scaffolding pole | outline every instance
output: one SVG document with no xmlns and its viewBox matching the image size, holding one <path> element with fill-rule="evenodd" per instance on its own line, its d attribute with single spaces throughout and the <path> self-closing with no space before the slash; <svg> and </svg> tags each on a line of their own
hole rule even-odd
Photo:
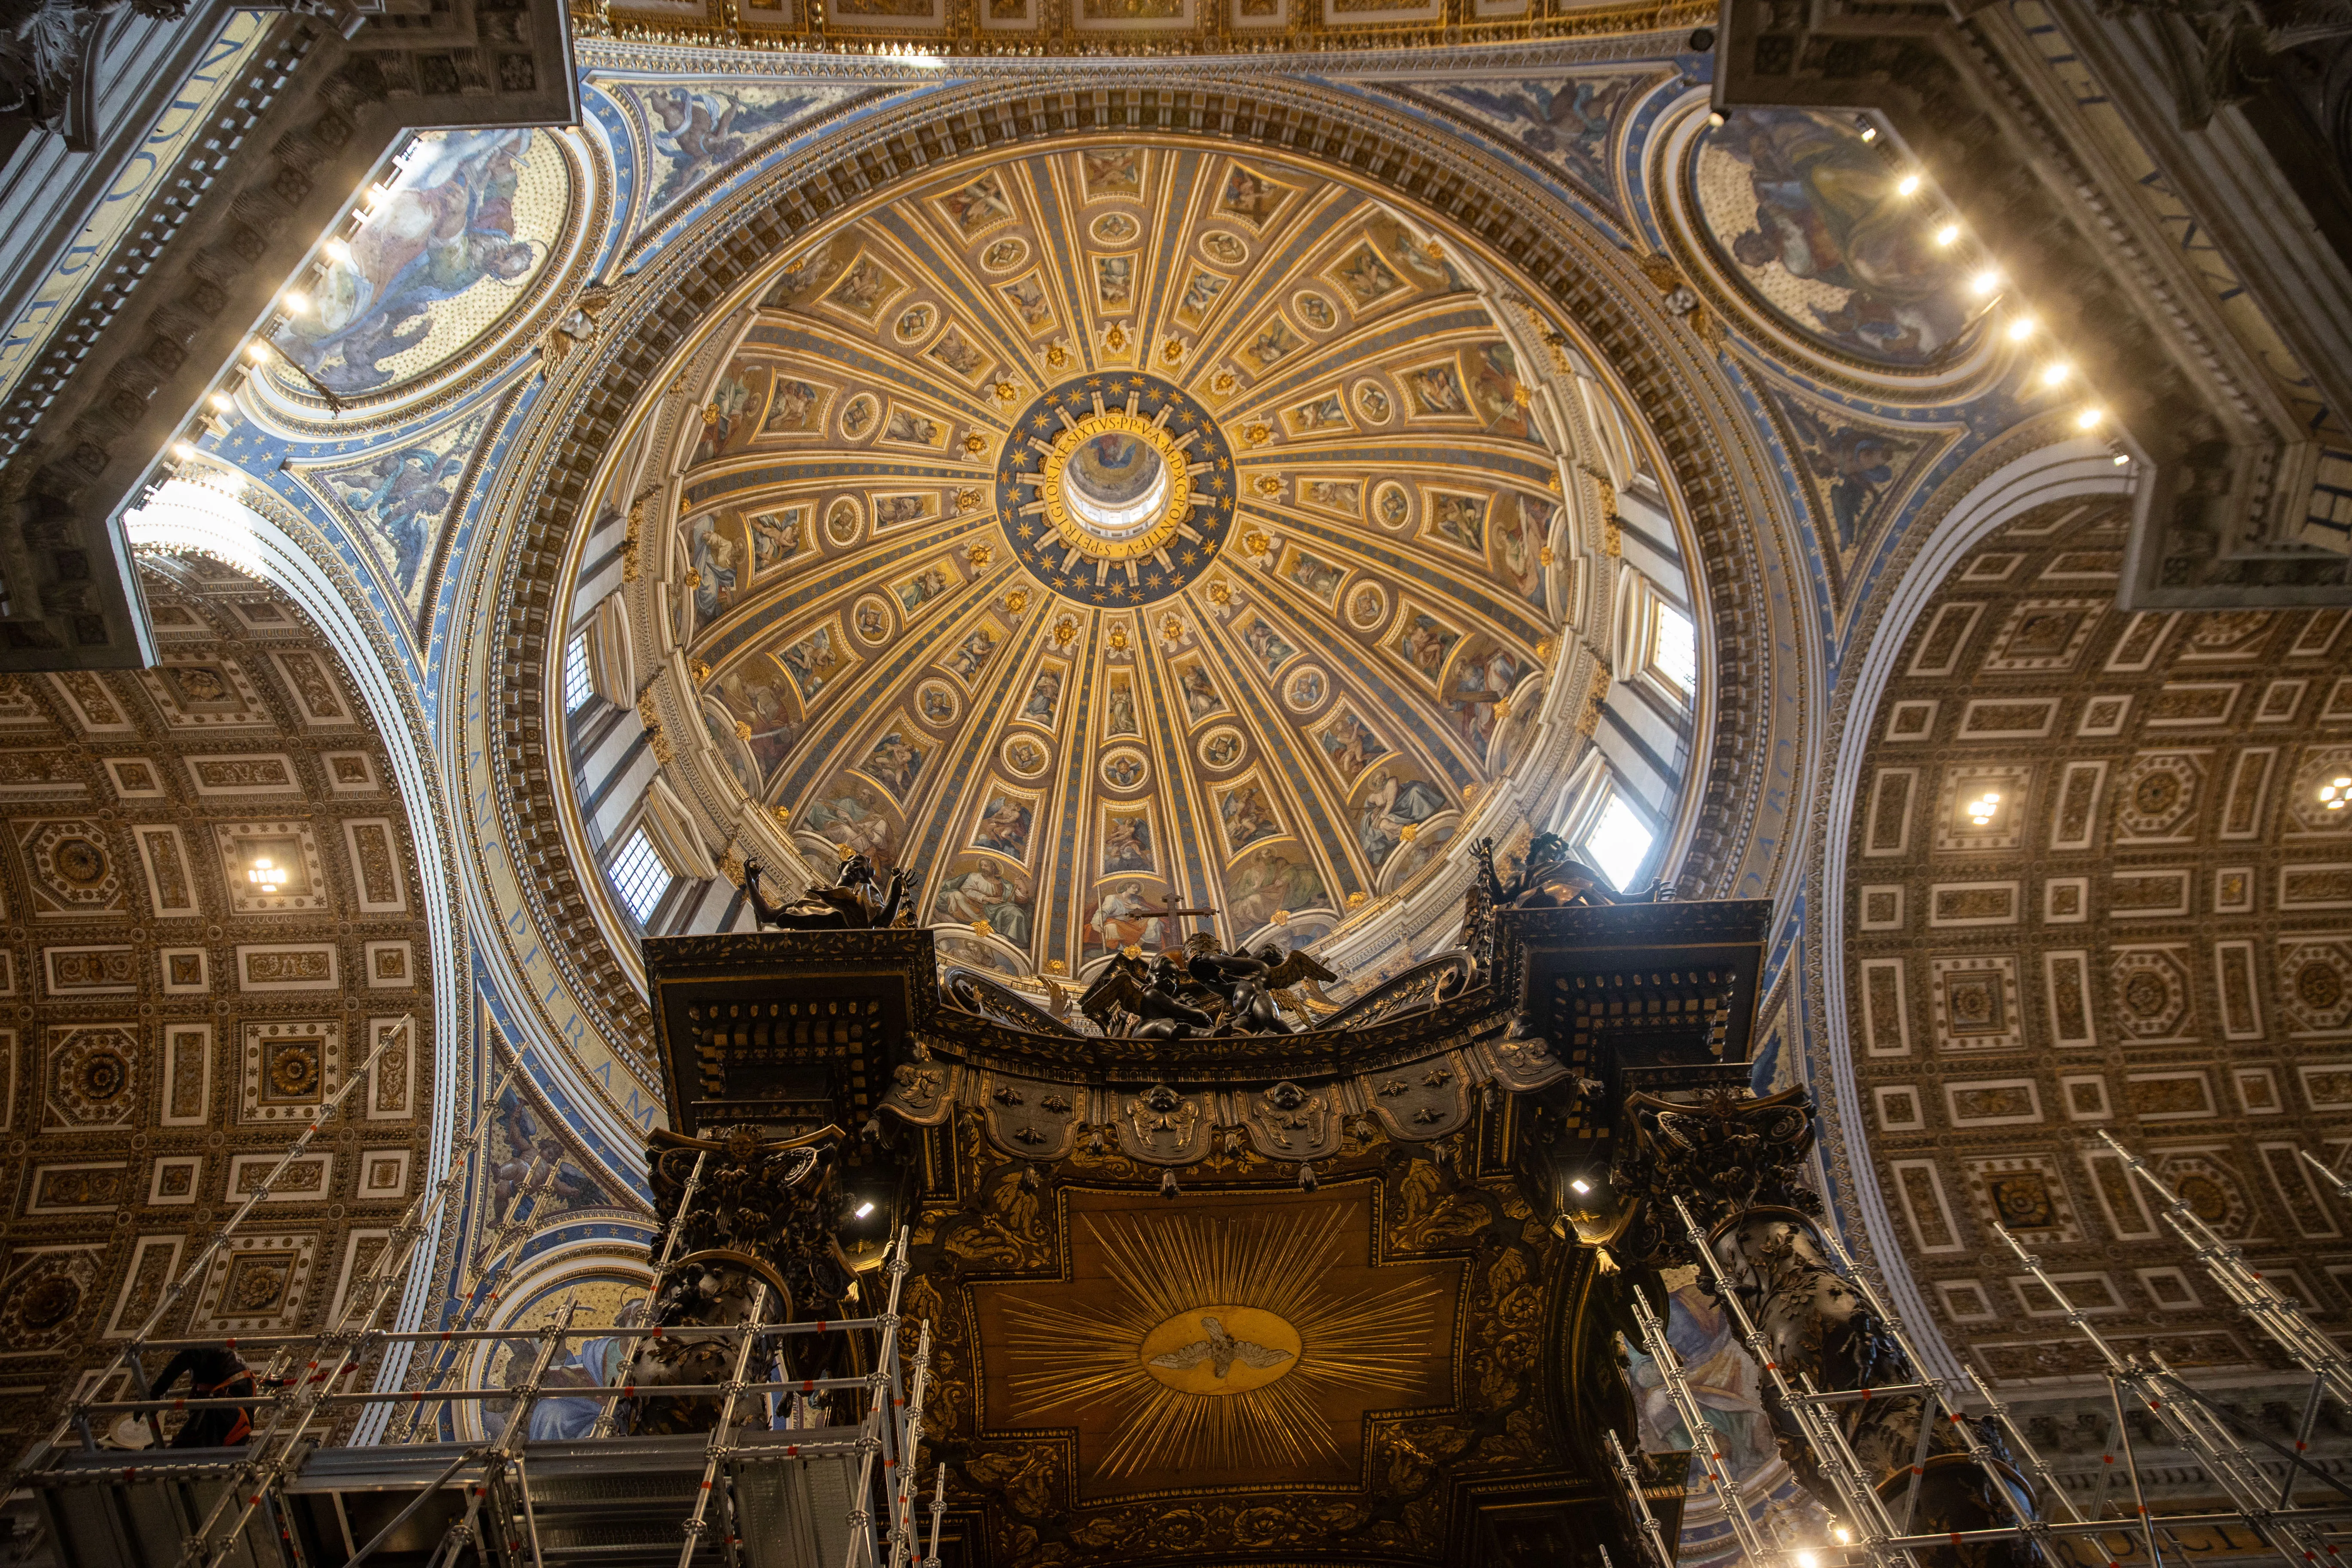
<svg viewBox="0 0 2352 1568">
<path fill-rule="evenodd" d="M 2300 1309 L 2277 1293 L 2235 1247 L 2226 1242 L 2192 1207 L 2110 1133 L 2102 1129 L 2097 1138 L 2161 1199 L 2164 1220 L 2190 1246 L 2195 1258 L 2226 1295 L 2341 1403 L 2352 1406 L 2352 1362 L 2334 1342 L 2312 1326 Z"/>
<path fill-rule="evenodd" d="M 2134 1507 L 2147 1541 L 2151 1564 L 2162 1564 L 2154 1532 L 2158 1524 L 2169 1522 L 2151 1514 L 2146 1504 L 2137 1458 L 2124 1426 L 2121 1401 L 2125 1390 L 2158 1418 L 2179 1445 L 2194 1454 L 2209 1479 L 2230 1499 L 2236 1518 L 2257 1533 L 2292 1568 L 2336 1557 L 2336 1548 L 2318 1533 L 2315 1522 L 2352 1512 L 2345 1508 L 2280 1508 L 2271 1497 L 2272 1485 L 2245 1450 L 2198 1405 L 2168 1366 L 2146 1364 L 2118 1351 L 2071 1301 L 2041 1262 L 2005 1227 L 1994 1226 L 1998 1235 L 2060 1308 L 2064 1321 L 2086 1337 L 2105 1363 L 2114 1385 L 2117 1439 L 2134 1491 Z"/>
<path fill-rule="evenodd" d="M 1699 1459 L 1745 1559 L 1758 1568 L 1775 1568 L 1780 1553 L 1766 1547 L 1744 1504 L 1721 1450 L 1718 1433 L 1708 1421 L 1688 1384 L 1684 1369 L 1666 1335 L 1664 1326 L 1637 1285 L 1629 1292 L 1646 1350 L 1658 1367 L 1671 1404 L 1691 1436 L 1695 1454 Z"/>
<path fill-rule="evenodd" d="M 1637 1470 L 1613 1429 L 1604 1429 L 1603 1435 L 1612 1457 L 1613 1468 L 1624 1485 L 1640 1533 L 1641 1540 L 1652 1561 L 1653 1568 L 1675 1568 L 1674 1555 L 1664 1542 L 1663 1531 L 1651 1508 Z"/>
<path fill-rule="evenodd" d="M 196 1258 L 165 1288 L 156 1304 L 114 1360 L 130 1372 L 134 1386 L 146 1393 L 145 1373 L 138 1354 L 166 1316 L 203 1276 L 215 1256 L 256 1206 L 268 1198 L 270 1190 L 361 1083 L 369 1079 L 380 1058 L 394 1040 L 414 1032 L 414 1015 L 404 1016 L 397 1029 L 386 1031 L 368 1058 L 321 1106 L 262 1180 L 198 1252 Z M 25 1478 L 62 1445 L 68 1428 L 79 1430 L 85 1449 L 97 1447 L 87 1422 L 90 1399 L 76 1398 L 51 1434 L 31 1445 L 12 1472 L 7 1489 L 12 1492 L 23 1484 Z M 103 1387 L 107 1368 L 101 1367 L 86 1386 L 92 1393 Z"/>
<path fill-rule="evenodd" d="M 1884 1500 L 1864 1479 L 1842 1426 L 1824 1407 L 1854 1401 L 1855 1391 L 1819 1392 L 1806 1376 L 1801 1388 L 1791 1382 L 1780 1367 L 1771 1347 L 1748 1313 L 1737 1287 L 1725 1271 L 1681 1196 L 1673 1200 L 1688 1238 L 1717 1296 L 1731 1312 L 1749 1354 L 1769 1377 L 1775 1396 L 1797 1424 L 1807 1444 L 1813 1449 L 1816 1468 L 1837 1494 L 1847 1521 L 1863 1534 L 1864 1547 L 1875 1555 L 1884 1543 L 1903 1533 L 1886 1510 Z M 1923 1439 L 1937 1405 L 1933 1394 L 1921 1384 L 1905 1385 L 1927 1394 L 1920 1411 Z M 1895 1548 L 1887 1560 L 1902 1568 L 1919 1568 L 1908 1549 Z"/>
</svg>

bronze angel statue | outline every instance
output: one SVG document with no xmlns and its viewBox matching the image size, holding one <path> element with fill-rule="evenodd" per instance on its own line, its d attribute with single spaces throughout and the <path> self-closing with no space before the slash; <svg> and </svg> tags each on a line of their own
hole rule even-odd
<svg viewBox="0 0 2352 1568">
<path fill-rule="evenodd" d="M 1302 950 L 1286 953 L 1269 942 L 1254 953 L 1219 951 L 1213 936 L 1194 932 L 1181 953 L 1166 951 L 1147 963 L 1139 954 L 1118 953 L 1080 1000 L 1080 1008 L 1108 1033 L 1178 1039 L 1192 1035 L 1288 1034 L 1296 1030 L 1280 1011 L 1285 1003 L 1313 1023 L 1302 991 L 1319 995 L 1319 982 L 1337 979 L 1336 973 Z"/>
<path fill-rule="evenodd" d="M 887 890 L 879 884 L 870 858 L 839 845 L 842 864 L 835 885 L 811 888 L 801 898 L 782 905 L 770 904 L 761 890 L 761 866 L 756 860 L 744 863 L 742 887 L 759 926 L 803 931 L 891 927 L 911 912 L 912 903 L 907 897 L 907 876 L 903 868 L 892 871 Z"/>
</svg>

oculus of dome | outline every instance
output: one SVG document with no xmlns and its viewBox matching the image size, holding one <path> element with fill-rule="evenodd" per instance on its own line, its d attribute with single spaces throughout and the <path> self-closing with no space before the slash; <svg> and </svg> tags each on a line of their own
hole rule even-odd
<svg viewBox="0 0 2352 1568">
<path fill-rule="evenodd" d="M 1066 596 L 1094 603 L 1147 604 L 1174 594 L 1193 579 L 1221 550 L 1232 520 L 1234 489 L 1231 450 L 1210 415 L 1188 395 L 1154 376 L 1129 374 L 1080 377 L 1046 392 L 1021 416 L 997 477 L 999 521 L 1019 560 Z"/>
</svg>

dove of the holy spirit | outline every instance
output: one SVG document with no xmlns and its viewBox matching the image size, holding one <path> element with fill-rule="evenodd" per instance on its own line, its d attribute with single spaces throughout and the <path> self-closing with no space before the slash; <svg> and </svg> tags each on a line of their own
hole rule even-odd
<svg viewBox="0 0 2352 1568">
<path fill-rule="evenodd" d="M 1178 1371 L 1189 1370 L 1208 1361 L 1216 1378 L 1223 1379 L 1236 1359 L 1252 1368 L 1268 1369 L 1290 1358 L 1293 1352 L 1235 1338 L 1227 1332 L 1218 1316 L 1205 1315 L 1199 1320 L 1208 1337 L 1150 1359 L 1149 1364 Z"/>
</svg>

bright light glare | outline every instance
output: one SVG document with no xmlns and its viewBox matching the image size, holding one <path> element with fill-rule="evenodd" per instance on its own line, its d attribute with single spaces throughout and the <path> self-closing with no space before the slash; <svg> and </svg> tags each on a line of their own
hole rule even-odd
<svg viewBox="0 0 2352 1568">
<path fill-rule="evenodd" d="M 876 1205 L 870 1199 L 861 1203 L 855 1211 L 855 1217 L 861 1219 L 867 1217 L 873 1213 Z"/>
<path fill-rule="evenodd" d="M 1948 247 L 1956 242 L 1959 236 L 1958 225 L 1947 223 L 1936 230 L 1934 237 L 1937 244 L 1940 247 Z"/>
<path fill-rule="evenodd" d="M 2073 366 L 2066 362 L 2059 361 L 2047 365 L 2041 371 L 2039 379 L 2044 386 L 2053 387 L 2063 384 L 2073 374 Z"/>
<path fill-rule="evenodd" d="M 1794 1559 L 1798 1568 L 1819 1568 L 1820 1560 L 1817 1553 L 1811 1551 L 1801 1550 L 1795 1553 Z"/>
<path fill-rule="evenodd" d="M 2096 407 L 2087 407 L 2078 413 L 2075 421 L 2077 427 L 2086 431 L 2096 427 L 2105 417 L 2104 410 Z"/>
<path fill-rule="evenodd" d="M 247 345 L 246 353 L 247 358 L 257 363 L 260 363 L 268 358 L 269 352 L 268 346 L 258 339 Z"/>
<path fill-rule="evenodd" d="M 1896 188 L 1899 195 L 1906 197 L 1915 195 L 1919 189 L 1922 183 L 1921 176 L 1916 174 L 1904 175 L 1898 182 Z"/>
<path fill-rule="evenodd" d="M 1842 1545 L 1850 1543 L 1852 1538 L 1850 1531 L 1842 1524 L 1833 1528 L 1832 1534 L 1835 1541 Z"/>
<path fill-rule="evenodd" d="M 1652 661 L 1654 669 L 1687 696 L 1696 692 L 1696 644 L 1694 625 L 1685 615 L 1662 602 L 1656 607 Z"/>
<path fill-rule="evenodd" d="M 1974 826 L 1981 827 L 1989 825 L 1998 811 L 2002 797 L 1997 793 L 1989 791 L 1962 807 Z"/>
<path fill-rule="evenodd" d="M 1864 125 L 1860 132 L 1860 139 L 1866 144 L 1874 142 L 1878 134 L 1877 129 L 1874 126 Z"/>
<path fill-rule="evenodd" d="M 172 448 L 173 455 L 183 461 L 195 458 L 198 449 L 192 444 L 184 440 L 173 442 Z"/>
<path fill-rule="evenodd" d="M 2022 342 L 2032 335 L 2039 325 L 2033 317 L 2028 315 L 2017 318 L 2008 326 L 2007 334 L 2011 342 Z"/>
<path fill-rule="evenodd" d="M 1570 1191 L 1580 1196 L 1588 1195 L 1592 1190 L 1591 1183 L 1586 1179 L 1580 1177 L 1571 1180 L 1570 1184 Z"/>
<path fill-rule="evenodd" d="M 289 879 L 286 868 L 276 867 L 268 857 L 260 857 L 256 859 L 247 870 L 248 882 L 256 886 L 273 889 L 283 886 Z"/>
<path fill-rule="evenodd" d="M 348 245 L 340 238 L 333 238 L 327 241 L 322 247 L 322 253 L 330 259 L 340 264 L 347 262 L 351 259 L 351 252 Z"/>
<path fill-rule="evenodd" d="M 208 402 L 216 411 L 226 412 L 233 407 L 233 400 L 227 393 L 220 391 L 215 391 L 208 395 Z"/>
<path fill-rule="evenodd" d="M 2319 788 L 2318 798 L 2326 810 L 2341 811 L 2352 803 L 2352 776 L 2339 776 Z"/>
<path fill-rule="evenodd" d="M 1989 296 L 2000 288 L 2003 280 L 2002 274 L 1996 268 L 1987 268 L 1976 273 L 1971 279 L 1970 286 L 1974 293 L 1980 297 Z"/>
<path fill-rule="evenodd" d="M 1623 799 L 1612 793 L 1594 825 L 1580 847 L 1584 856 L 1601 869 L 1621 890 L 1626 889 L 1647 858 L 1654 837 Z"/>
<path fill-rule="evenodd" d="M 298 289 L 289 289 L 282 298 L 282 302 L 288 310 L 298 313 L 307 310 L 310 305 L 310 300 L 307 294 Z"/>
</svg>

